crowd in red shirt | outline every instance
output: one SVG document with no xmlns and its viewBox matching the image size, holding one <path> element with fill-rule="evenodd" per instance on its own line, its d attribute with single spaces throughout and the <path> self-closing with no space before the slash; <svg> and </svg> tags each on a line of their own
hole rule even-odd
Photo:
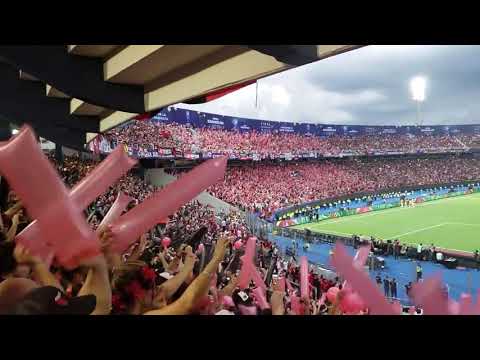
<svg viewBox="0 0 480 360">
<path fill-rule="evenodd" d="M 440 158 L 390 159 L 382 159 L 378 158 L 368 159 L 337 160 L 321 162 L 315 162 L 289 163 L 277 165 L 267 164 L 258 164 L 229 168 L 223 182 L 214 185 L 209 190 L 211 194 L 242 209 L 259 213 L 264 217 L 270 217 L 277 209 L 310 201 L 343 196 L 359 192 L 374 192 L 392 188 L 407 186 L 420 186 L 480 179 L 480 159 L 472 158 L 459 158 L 454 155 Z"/>
<path fill-rule="evenodd" d="M 440 152 L 451 149 L 461 149 L 472 142 L 475 136 L 462 135 L 463 143 L 453 136 L 429 136 L 391 135 L 331 136 L 327 137 L 307 136 L 289 133 L 260 133 L 253 131 L 243 133 L 231 131 L 206 128 L 194 128 L 174 123 L 156 123 L 149 121 L 133 120 L 127 124 L 109 131 L 105 136 L 114 146 L 119 143 L 124 143 L 133 151 L 149 152 L 165 148 L 172 149 L 184 153 L 215 153 L 232 154 L 237 156 L 254 153 L 262 157 L 277 157 L 282 154 L 289 154 L 296 155 L 315 152 L 325 155 L 337 155 L 343 153 L 354 152 L 360 154 L 391 151 L 415 153 L 419 151 Z"/>
</svg>

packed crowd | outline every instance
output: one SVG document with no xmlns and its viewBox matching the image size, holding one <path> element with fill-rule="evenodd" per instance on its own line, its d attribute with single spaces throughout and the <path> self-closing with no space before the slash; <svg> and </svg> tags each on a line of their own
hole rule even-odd
<svg viewBox="0 0 480 360">
<path fill-rule="evenodd" d="M 266 285 L 266 293 L 261 292 L 258 282 L 252 281 L 245 287 L 238 287 L 239 275 L 247 240 L 252 238 L 241 214 L 236 212 L 216 214 L 209 208 L 192 201 L 170 217 L 167 224 L 161 224 L 149 234 L 145 234 L 122 255 L 111 249 L 115 239 L 110 227 L 97 232 L 103 254 L 83 261 L 77 269 L 65 270 L 55 260 L 50 267 L 40 258 L 31 254 L 28 249 L 15 242 L 15 236 L 31 222 L 22 202 L 2 179 L 3 187 L 0 232 L 0 314 L 130 314 L 165 315 L 169 314 L 266 315 L 302 314 L 317 315 L 353 313 L 342 308 L 342 281 L 338 278 L 331 279 L 317 273 L 317 269 L 310 267 L 308 279 L 311 289 L 309 299 L 299 296 L 299 267 L 294 259 L 282 257 L 277 247 L 266 239 L 260 238 L 255 241 L 255 253 L 253 263 Z M 95 216 L 99 222 L 111 205 L 116 192 L 125 191 L 139 203 L 154 190 L 129 173 L 91 206 L 95 214 L 89 217 L 93 228 L 96 223 L 92 220 Z M 77 158 L 67 158 L 56 166 L 67 185 L 72 186 L 97 164 L 93 161 L 84 161 Z M 368 314 L 368 308 L 356 309 L 355 314 Z M 287 291 L 282 284 L 282 279 L 287 283 Z"/>
<path fill-rule="evenodd" d="M 311 201 L 344 196 L 360 192 L 374 192 L 398 187 L 431 185 L 480 179 L 480 160 L 475 158 L 461 158 L 453 156 L 439 158 L 359 159 L 316 162 L 291 163 L 278 165 L 260 164 L 229 168 L 224 181 L 213 186 L 209 190 L 211 194 L 242 209 L 260 214 L 262 217 L 269 218 L 278 209 Z"/>
<path fill-rule="evenodd" d="M 149 121 L 134 120 L 124 126 L 113 129 L 105 135 L 113 148 L 119 143 L 126 143 L 131 150 L 147 152 L 165 148 L 171 149 L 184 153 L 215 153 L 232 154 L 238 157 L 243 154 L 257 153 L 261 158 L 274 157 L 284 154 L 300 155 L 311 152 L 315 152 L 325 155 L 335 155 L 352 152 L 359 154 L 365 154 L 377 152 L 396 151 L 415 153 L 419 151 L 436 151 L 440 152 L 447 149 L 460 149 L 471 143 L 470 136 L 463 135 L 463 143 L 453 136 L 423 136 L 393 135 L 387 134 L 380 136 L 336 136 L 324 137 L 308 136 L 286 133 L 278 133 L 238 132 L 205 128 L 193 128 L 174 123 L 156 123 Z"/>
</svg>

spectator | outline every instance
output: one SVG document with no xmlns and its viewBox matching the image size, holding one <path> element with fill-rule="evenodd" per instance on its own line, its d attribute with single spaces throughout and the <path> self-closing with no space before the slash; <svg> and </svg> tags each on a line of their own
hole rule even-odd
<svg viewBox="0 0 480 360">
<path fill-rule="evenodd" d="M 416 268 L 416 277 L 417 283 L 421 278 L 422 280 L 422 268 L 420 264 L 421 263 L 417 263 Z"/>
<path fill-rule="evenodd" d="M 388 297 L 390 297 L 390 281 L 388 277 L 389 276 L 386 276 L 383 281 L 384 287 L 385 296 Z"/>
<path fill-rule="evenodd" d="M 397 284 L 395 278 L 392 278 L 390 282 L 390 287 L 391 297 L 395 299 L 397 298 Z"/>
</svg>

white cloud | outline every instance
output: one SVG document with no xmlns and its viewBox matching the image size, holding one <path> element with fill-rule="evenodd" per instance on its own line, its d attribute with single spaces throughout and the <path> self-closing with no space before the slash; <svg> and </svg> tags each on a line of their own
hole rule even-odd
<svg viewBox="0 0 480 360">
<path fill-rule="evenodd" d="M 396 125 L 412 124 L 415 120 L 416 110 L 409 91 L 409 81 L 414 75 L 422 74 L 428 77 L 427 99 L 422 105 L 422 117 L 425 124 L 440 124 L 479 123 L 480 115 L 480 107 L 477 100 L 480 96 L 480 90 L 477 80 L 480 76 L 480 63 L 471 60 L 480 56 L 480 46 L 382 46 L 369 46 L 287 71 L 260 80 L 258 87 L 258 107 L 255 107 L 256 85 L 251 85 L 209 103 L 198 105 L 179 105 L 194 110 L 233 116 L 268 120 L 318 123 Z"/>
<path fill-rule="evenodd" d="M 373 89 L 365 89 L 349 93 L 329 91 L 323 88 L 320 84 L 315 85 L 308 81 L 298 69 L 294 69 L 268 78 L 260 80 L 258 84 L 258 108 L 255 107 L 256 85 L 251 85 L 209 103 L 197 105 L 180 104 L 181 107 L 199 111 L 239 117 L 253 118 L 265 120 L 319 123 L 347 123 L 355 120 L 353 114 L 346 109 L 346 107 L 359 106 L 369 106 L 385 100 L 385 95 Z"/>
</svg>

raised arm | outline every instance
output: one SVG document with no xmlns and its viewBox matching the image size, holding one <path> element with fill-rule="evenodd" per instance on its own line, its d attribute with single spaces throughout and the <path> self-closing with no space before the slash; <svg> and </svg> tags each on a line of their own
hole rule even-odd
<svg viewBox="0 0 480 360">
<path fill-rule="evenodd" d="M 270 298 L 270 302 L 272 309 L 272 315 L 285 315 L 284 298 L 285 293 L 284 292 L 280 287 L 279 281 L 275 280 L 274 280 L 272 285 L 273 289 L 273 292 Z"/>
<path fill-rule="evenodd" d="M 190 313 L 194 308 L 198 301 L 208 294 L 211 276 L 216 270 L 219 264 L 224 258 L 227 245 L 229 241 L 227 238 L 218 239 L 212 259 L 205 268 L 189 286 L 178 300 L 171 304 L 161 309 L 149 311 L 144 315 L 185 315 Z"/>
<path fill-rule="evenodd" d="M 180 287 L 188 278 L 191 272 L 193 271 L 194 265 L 197 259 L 190 246 L 185 248 L 186 256 L 185 263 L 179 273 L 172 278 L 166 281 L 166 282 L 159 286 L 165 297 L 167 299 L 171 298 Z"/>
<path fill-rule="evenodd" d="M 140 240 L 139 245 L 135 248 L 130 256 L 129 256 L 128 260 L 130 261 L 134 261 L 138 260 L 143 253 L 145 249 L 147 243 L 147 239 L 146 234 L 143 234 L 140 238 Z"/>
<path fill-rule="evenodd" d="M 111 245 L 114 237 L 112 232 L 110 228 L 107 227 L 99 233 L 99 237 L 103 254 L 104 254 L 107 264 L 109 271 L 122 265 L 123 261 L 122 260 L 121 255 L 111 250 Z"/>
<path fill-rule="evenodd" d="M 17 201 L 12 207 L 11 206 L 8 210 L 4 212 L 4 215 L 10 218 L 11 218 L 24 207 L 21 201 Z"/>
<path fill-rule="evenodd" d="M 220 291 L 221 295 L 226 296 L 232 296 L 233 293 L 237 285 L 238 279 L 239 278 L 235 275 L 232 275 L 230 282 Z"/>
<path fill-rule="evenodd" d="M 88 274 L 84 283 L 77 296 L 90 295 L 95 295 L 96 299 L 96 307 L 92 314 L 93 315 L 106 315 L 110 314 L 112 306 L 112 294 L 107 263 L 103 255 L 99 255 L 97 257 L 83 261 L 82 265 L 89 268 Z"/>
<path fill-rule="evenodd" d="M 14 257 L 18 264 L 25 264 L 31 267 L 34 280 L 42 286 L 53 286 L 64 291 L 62 287 L 55 276 L 51 273 L 45 263 L 38 257 L 31 255 L 29 251 L 23 246 L 18 244 L 14 250 Z"/>
<path fill-rule="evenodd" d="M 12 223 L 6 235 L 6 242 L 13 241 L 15 237 L 17 232 L 18 226 L 20 219 L 21 214 L 22 216 L 21 210 L 14 215 L 12 219 Z"/>
</svg>

